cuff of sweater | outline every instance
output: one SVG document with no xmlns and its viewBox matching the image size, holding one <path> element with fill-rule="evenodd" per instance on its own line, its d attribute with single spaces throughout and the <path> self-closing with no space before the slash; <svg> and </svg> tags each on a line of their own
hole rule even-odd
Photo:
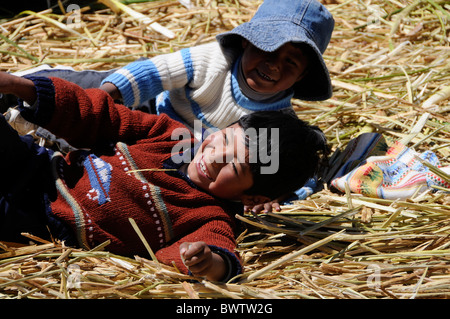
<svg viewBox="0 0 450 319">
<path fill-rule="evenodd" d="M 104 79 L 101 84 L 108 82 L 114 84 L 120 92 L 124 103 L 128 107 L 137 107 L 148 99 L 153 98 L 159 93 L 163 91 L 161 80 L 159 76 L 158 70 L 151 60 L 144 60 L 131 63 L 115 72 Z"/>
<path fill-rule="evenodd" d="M 134 88 L 132 83 L 128 80 L 127 76 L 122 73 L 122 70 L 119 70 L 105 78 L 101 83 L 101 85 L 107 83 L 111 83 L 116 86 L 120 93 L 124 104 L 129 107 L 133 107 L 139 103 L 139 98 L 133 94 L 133 90 L 137 90 L 137 88 Z"/>
<path fill-rule="evenodd" d="M 23 118 L 40 126 L 43 126 L 49 123 L 54 112 L 55 106 L 55 90 L 53 82 L 50 78 L 43 77 L 29 76 L 24 77 L 32 81 L 33 81 L 36 91 L 37 96 L 36 101 L 31 107 L 24 104 L 25 101 L 19 100 L 19 109 Z"/>
<path fill-rule="evenodd" d="M 227 271 L 222 280 L 219 281 L 223 282 L 228 282 L 229 280 L 242 273 L 242 268 L 241 264 L 239 260 L 234 253 L 232 253 L 225 249 L 220 247 L 209 245 L 211 246 L 209 246 L 212 252 L 217 254 L 221 256 L 225 262 L 227 270 Z"/>
</svg>

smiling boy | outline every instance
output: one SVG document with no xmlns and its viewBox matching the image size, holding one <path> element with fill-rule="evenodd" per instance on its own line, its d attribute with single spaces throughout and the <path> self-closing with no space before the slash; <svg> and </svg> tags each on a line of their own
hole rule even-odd
<svg viewBox="0 0 450 319">
<path fill-rule="evenodd" d="M 332 87 L 328 71 L 322 56 L 328 46 L 334 26 L 334 21 L 329 11 L 318 0 L 265 0 L 250 21 L 242 24 L 230 31 L 218 35 L 215 42 L 205 44 L 131 63 L 117 70 L 102 80 L 101 88 L 130 107 L 138 107 L 147 100 L 155 98 L 154 104 L 157 114 L 164 113 L 193 129 L 194 121 L 201 121 L 204 128 L 216 128 L 221 129 L 233 123 L 244 115 L 257 111 L 292 110 L 291 98 L 314 101 L 328 99 L 332 94 Z"/>
<path fill-rule="evenodd" d="M 222 33 L 216 37 L 217 41 L 183 49 L 173 53 L 157 55 L 149 59 L 138 60 L 116 70 L 102 71 L 87 70 L 78 72 L 65 69 L 49 69 L 35 72 L 33 75 L 61 77 L 86 88 L 98 85 L 116 99 L 121 99 L 125 105 L 131 108 L 141 108 L 150 100 L 154 108 L 151 112 L 159 114 L 165 113 L 193 130 L 195 121 L 200 121 L 204 129 L 213 128 L 222 129 L 235 122 L 244 115 L 257 111 L 292 110 L 291 98 L 314 101 L 328 99 L 332 94 L 332 87 L 328 71 L 322 55 L 328 46 L 334 26 L 334 20 L 329 11 L 318 0 L 265 0 L 250 21 L 242 24 L 228 32 Z M 195 136 L 201 140 L 201 132 Z"/>
<path fill-rule="evenodd" d="M 242 271 L 236 248 L 235 235 L 236 227 L 235 214 L 242 212 L 242 204 L 257 204 L 274 198 L 282 193 L 293 190 L 316 172 L 321 152 L 327 147 L 322 133 L 315 127 L 309 126 L 297 118 L 277 112 L 262 112 L 243 117 L 230 127 L 212 134 L 205 140 L 186 162 L 177 162 L 173 151 L 178 143 L 192 144 L 196 141 L 191 137 L 186 141 L 173 140 L 171 132 L 184 127 L 165 115 L 159 116 L 131 110 L 116 103 L 101 89 L 84 90 L 74 84 L 61 79 L 37 77 L 23 78 L 0 72 L 0 92 L 13 94 L 25 101 L 20 107 L 22 116 L 31 122 L 41 125 L 80 149 L 64 156 L 35 144 L 30 136 L 20 136 L 0 116 L 0 163 L 6 168 L 0 183 L 0 240 L 20 241 L 20 232 L 28 232 L 40 237 L 64 240 L 66 244 L 90 249 L 109 240 L 108 250 L 114 253 L 127 255 L 146 254 L 146 249 L 127 219 L 133 218 L 160 261 L 167 264 L 175 264 L 181 271 L 212 280 L 228 280 Z M 265 163 L 257 159 L 261 150 L 277 154 L 278 168 L 274 174 L 262 174 Z M 271 138 L 275 129 L 279 130 L 279 141 Z M 262 135 L 246 134 L 253 130 L 266 133 Z"/>
<path fill-rule="evenodd" d="M 328 99 L 332 94 L 332 87 L 328 71 L 322 55 L 328 46 L 334 26 L 334 21 L 329 11 L 318 0 L 265 0 L 250 21 L 242 24 L 230 31 L 220 34 L 216 37 L 217 41 L 183 49 L 179 51 L 133 62 L 117 70 L 96 72 L 92 70 L 78 72 L 74 71 L 53 69 L 36 72 L 35 75 L 61 77 L 85 87 L 99 86 L 115 99 L 121 99 L 126 106 L 140 109 L 147 108 L 150 100 L 151 113 L 165 114 L 180 122 L 193 131 L 198 141 L 203 138 L 203 130 L 195 130 L 195 123 L 200 122 L 203 129 L 223 129 L 247 114 L 260 111 L 284 111 L 293 112 L 291 98 L 314 101 Z M 274 207 L 279 210 L 279 206 L 275 201 Z"/>
<path fill-rule="evenodd" d="M 253 185 L 253 180 L 250 168 L 245 156 L 247 150 L 246 147 L 244 130 L 238 124 L 234 124 L 228 128 L 212 134 L 207 137 L 201 145 L 192 162 L 187 168 L 187 173 L 189 177 L 196 185 L 214 195 L 223 198 L 245 201 L 245 198 L 242 198 L 242 194 Z"/>
<path fill-rule="evenodd" d="M 241 64 L 242 66 L 242 71 L 245 81 L 244 83 L 249 86 L 252 90 L 261 94 L 273 94 L 286 91 L 290 89 L 306 75 L 306 71 L 309 63 L 306 46 L 300 47 L 289 42 L 283 45 L 274 52 L 267 52 L 259 49 L 247 40 L 242 40 L 243 51 Z"/>
</svg>

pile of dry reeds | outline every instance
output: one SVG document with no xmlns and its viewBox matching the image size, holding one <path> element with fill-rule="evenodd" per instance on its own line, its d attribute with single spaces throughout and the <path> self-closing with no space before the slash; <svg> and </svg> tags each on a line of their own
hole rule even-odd
<svg viewBox="0 0 450 319">
<path fill-rule="evenodd" d="M 335 194 L 326 189 L 305 199 L 283 207 L 282 212 L 257 215 L 247 214 L 239 218 L 246 228 L 238 238 L 238 248 L 243 258 L 245 274 L 228 284 L 217 284 L 182 275 L 174 268 L 162 265 L 145 255 L 132 259 L 109 254 L 107 243 L 90 251 L 68 248 L 58 243 L 43 242 L 28 235 L 38 244 L 21 247 L 2 244 L 0 255 L 0 296 L 7 298 L 387 298 L 450 298 L 450 195 L 440 190 L 418 194 L 411 199 L 394 201 L 364 197 L 356 194 Z M 293 101 L 299 117 L 322 127 L 334 150 L 343 149 L 351 139 L 363 132 L 374 131 L 402 141 L 419 152 L 430 150 L 435 152 L 443 165 L 449 165 L 450 144 L 449 103 L 450 54 L 449 35 L 450 1 L 424 0 L 411 1 L 351 0 L 337 0 L 326 4 L 337 21 L 333 37 L 325 56 L 333 81 L 334 97 L 322 102 Z M 108 69 L 121 66 L 141 56 L 151 56 L 214 40 L 215 35 L 250 19 L 260 1 L 230 1 L 192 0 L 189 8 L 176 1 L 159 1 L 128 5 L 134 12 L 112 6 L 110 1 L 101 1 L 110 7 L 92 12 L 83 7 L 76 17 L 72 11 L 63 16 L 45 12 L 37 13 L 27 12 L 19 18 L 0 24 L 0 70 L 12 72 L 44 64 L 63 64 L 78 69 Z M 151 19 L 146 21 L 137 12 Z"/>
</svg>

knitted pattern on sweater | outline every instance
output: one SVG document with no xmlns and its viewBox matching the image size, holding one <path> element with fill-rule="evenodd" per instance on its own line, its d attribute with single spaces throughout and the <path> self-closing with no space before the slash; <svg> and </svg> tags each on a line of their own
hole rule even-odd
<svg viewBox="0 0 450 319">
<path fill-rule="evenodd" d="M 174 53 L 160 55 L 148 60 L 132 62 L 106 78 L 103 82 L 111 82 L 118 88 L 123 98 L 125 106 L 135 107 L 148 100 L 156 97 L 156 106 L 159 113 L 164 113 L 193 129 L 195 120 L 201 120 L 203 128 L 217 128 L 221 129 L 236 121 L 244 115 L 257 111 L 279 110 L 291 107 L 291 100 L 292 94 L 272 103 L 259 102 L 248 99 L 240 90 L 237 79 L 240 56 L 238 52 L 222 47 L 216 42 L 206 44 L 184 49 Z"/>
<path fill-rule="evenodd" d="M 38 105 L 36 110 L 22 108 L 22 114 L 26 119 L 38 123 L 78 148 L 88 148 L 92 151 L 73 151 L 64 157 L 60 154 L 54 155 L 53 162 L 58 198 L 51 205 L 53 214 L 68 223 L 76 233 L 79 245 L 87 249 L 109 240 L 108 250 L 114 253 L 126 255 L 147 255 L 146 249 L 129 222 L 129 217 L 134 219 L 160 261 L 169 264 L 173 261 L 180 270 L 187 271 L 180 258 L 179 245 L 183 242 L 205 241 L 215 251 L 225 254 L 232 263 L 234 271 L 239 272 L 240 266 L 235 249 L 234 229 L 235 225 L 234 214 L 239 213 L 229 202 L 220 200 L 196 188 L 189 179 L 176 169 L 180 167 L 171 160 L 171 152 L 175 144 L 181 141 L 171 139 L 173 129 L 182 128 L 181 124 L 165 115 L 157 116 L 131 110 L 124 106 L 115 104 L 108 94 L 98 89 L 83 90 L 74 84 L 60 79 L 31 78 L 37 88 L 46 98 L 47 103 Z M 194 140 L 187 140 L 188 145 Z"/>
</svg>

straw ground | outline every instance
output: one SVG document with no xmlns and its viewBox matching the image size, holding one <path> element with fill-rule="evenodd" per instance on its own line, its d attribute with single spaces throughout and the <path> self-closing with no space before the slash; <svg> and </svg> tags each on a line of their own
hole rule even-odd
<svg viewBox="0 0 450 319">
<path fill-rule="evenodd" d="M 282 212 L 240 216 L 244 228 L 238 239 L 238 248 L 244 263 L 245 274 L 232 283 L 222 284 L 203 281 L 180 274 L 175 268 L 159 264 L 151 255 L 127 258 L 110 254 L 106 243 L 90 251 L 69 248 L 60 243 L 45 242 L 26 234 L 34 244 L 21 247 L 2 242 L 0 256 L 0 298 L 203 298 L 292 298 L 375 299 L 450 298 L 450 196 L 442 190 L 431 190 L 407 200 L 390 201 L 351 194 L 337 194 L 325 189 L 303 200 L 284 206 Z M 443 165 L 449 165 L 450 142 L 449 105 L 450 52 L 449 35 L 450 2 L 433 0 L 397 1 L 338 0 L 325 3 L 336 19 L 335 30 L 325 58 L 333 80 L 334 94 L 330 100 L 315 103 L 292 100 L 298 117 L 320 126 L 326 134 L 334 151 L 342 150 L 352 138 L 364 132 L 379 132 L 388 137 L 401 140 L 418 152 L 429 150 L 435 151 Z M 192 0 L 190 9 L 175 1 L 160 1 L 130 4 L 126 8 L 113 6 L 113 1 L 103 1 L 104 6 L 93 5 L 63 14 L 55 14 L 48 10 L 38 13 L 28 12 L 0 24 L 0 70 L 14 72 L 43 64 L 72 66 L 75 70 L 117 68 L 142 56 L 148 57 L 215 40 L 214 36 L 250 19 L 261 1 Z"/>
</svg>

